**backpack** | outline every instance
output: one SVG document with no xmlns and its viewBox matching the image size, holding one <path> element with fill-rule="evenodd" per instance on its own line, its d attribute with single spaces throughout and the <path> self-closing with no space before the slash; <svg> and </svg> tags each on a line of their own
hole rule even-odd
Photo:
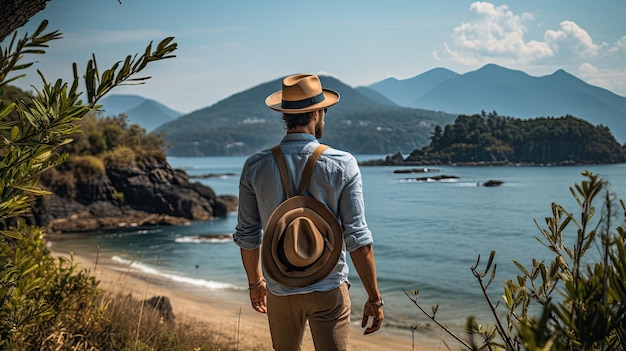
<svg viewBox="0 0 626 351">
<path fill-rule="evenodd" d="M 261 258 L 265 274 L 276 283 L 287 288 L 301 288 L 318 282 L 330 274 L 338 262 L 343 243 L 341 226 L 338 219 L 327 206 L 318 200 L 310 196 L 303 195 L 311 177 L 314 168 L 321 154 L 329 147 L 321 143 L 308 159 L 296 194 L 293 193 L 285 160 L 279 146 L 275 146 L 272 150 L 280 171 L 282 182 L 287 198 L 273 211 L 268 220 L 264 232 L 261 254 Z"/>
</svg>

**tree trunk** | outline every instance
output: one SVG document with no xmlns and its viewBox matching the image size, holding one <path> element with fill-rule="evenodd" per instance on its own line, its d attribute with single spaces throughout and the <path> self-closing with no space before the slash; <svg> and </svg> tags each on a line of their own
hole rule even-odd
<svg viewBox="0 0 626 351">
<path fill-rule="evenodd" d="M 40 11 L 44 9 L 50 0 L 0 0 L 3 2 L 0 6 L 0 42 L 2 42 L 5 38 L 13 33 L 17 29 L 27 23 L 30 18 Z"/>
</svg>

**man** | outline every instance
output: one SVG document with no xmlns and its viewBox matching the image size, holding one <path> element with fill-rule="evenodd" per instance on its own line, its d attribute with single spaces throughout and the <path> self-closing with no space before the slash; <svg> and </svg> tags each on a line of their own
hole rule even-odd
<svg viewBox="0 0 626 351">
<path fill-rule="evenodd" d="M 309 74 L 299 74 L 284 78 L 281 90 L 268 96 L 265 102 L 267 106 L 282 113 L 288 131 L 276 151 L 264 150 L 249 157 L 243 167 L 240 180 L 238 222 L 234 238 L 235 243 L 240 246 L 243 265 L 249 282 L 249 293 L 253 309 L 261 313 L 267 313 L 274 350 L 282 351 L 300 350 L 305 326 L 308 320 L 316 350 L 347 350 L 351 304 L 348 292 L 348 266 L 346 260 L 346 250 L 350 255 L 368 296 L 363 311 L 362 326 L 366 335 L 379 329 L 384 318 L 383 302 L 378 288 L 374 255 L 372 248 L 372 235 L 365 220 L 361 176 L 356 159 L 350 153 L 330 148 L 317 151 L 318 160 L 310 171 L 304 194 L 320 201 L 332 217 L 328 222 L 336 221 L 337 237 L 330 235 L 321 240 L 320 249 L 311 249 L 317 244 L 313 236 L 303 234 L 304 229 L 283 228 L 279 230 L 268 230 L 268 221 L 272 228 L 280 221 L 274 217 L 284 215 L 283 204 L 303 176 L 306 163 L 320 144 L 317 139 L 322 138 L 327 108 L 337 103 L 340 97 L 337 92 L 322 87 L 319 77 Z M 283 156 L 289 179 L 283 180 L 279 162 Z M 292 267 L 286 259 L 307 261 L 299 267 Z M 308 261 L 310 251 L 316 258 Z M 336 237 L 338 245 L 332 244 Z"/>
</svg>

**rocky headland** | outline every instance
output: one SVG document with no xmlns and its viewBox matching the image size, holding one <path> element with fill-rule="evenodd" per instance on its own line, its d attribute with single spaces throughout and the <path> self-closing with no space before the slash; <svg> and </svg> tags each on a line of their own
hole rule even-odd
<svg viewBox="0 0 626 351">
<path fill-rule="evenodd" d="M 198 182 L 191 182 L 186 172 L 172 168 L 165 159 L 148 156 L 124 165 L 107 165 L 102 172 L 82 172 L 80 177 L 75 176 L 76 172 L 55 169 L 53 173 L 42 177 L 41 185 L 53 194 L 38 198 L 31 207 L 31 214 L 27 219 L 29 223 L 43 227 L 51 233 L 89 231 L 101 229 L 163 224 L 182 224 L 192 221 L 203 221 L 225 216 L 237 208 L 237 197 L 233 195 L 218 195 L 210 188 Z"/>
</svg>

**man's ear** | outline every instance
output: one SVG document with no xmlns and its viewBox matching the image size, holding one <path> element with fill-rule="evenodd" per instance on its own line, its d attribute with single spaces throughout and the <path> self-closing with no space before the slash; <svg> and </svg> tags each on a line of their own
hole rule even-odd
<svg viewBox="0 0 626 351">
<path fill-rule="evenodd" d="M 319 110 L 316 110 L 311 112 L 312 114 L 312 120 L 313 120 L 317 121 L 320 117 L 321 115 Z"/>
</svg>

